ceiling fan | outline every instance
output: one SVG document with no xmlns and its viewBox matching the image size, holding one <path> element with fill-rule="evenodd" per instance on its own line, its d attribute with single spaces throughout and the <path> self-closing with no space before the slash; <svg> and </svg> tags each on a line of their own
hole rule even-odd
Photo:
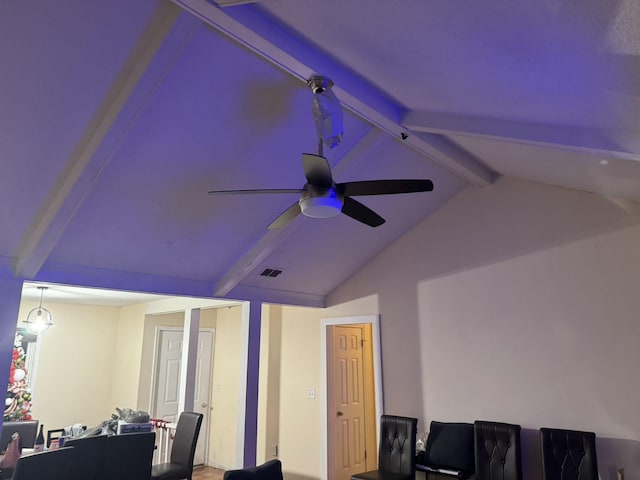
<svg viewBox="0 0 640 480">
<path fill-rule="evenodd" d="M 319 139 L 319 155 L 304 153 L 302 157 L 303 169 L 307 181 L 302 189 L 264 189 L 209 191 L 209 195 L 232 194 L 267 194 L 271 193 L 288 194 L 300 194 L 300 199 L 283 212 L 269 225 L 269 229 L 281 228 L 300 214 L 314 218 L 329 218 L 342 213 L 360 222 L 373 227 L 381 226 L 385 221 L 382 217 L 361 203 L 351 197 L 355 196 L 395 194 L 433 191 L 433 182 L 427 179 L 379 180 L 335 183 L 332 177 L 331 168 L 322 153 L 323 142 L 332 148 L 338 145 L 342 139 L 342 112 L 340 102 L 332 91 L 333 82 L 328 77 L 313 75 L 306 81 L 314 96 L 312 106 L 313 115 Z"/>
<path fill-rule="evenodd" d="M 380 195 L 433 191 L 433 181 L 426 179 L 405 179 L 360 181 L 340 183 L 334 183 L 330 167 L 324 156 L 304 153 L 302 157 L 303 168 L 307 182 L 302 189 L 261 189 L 208 191 L 209 195 L 234 194 L 300 194 L 300 199 L 283 212 L 269 225 L 269 229 L 281 228 L 300 214 L 314 218 L 329 218 L 342 213 L 360 222 L 373 227 L 381 226 L 386 220 L 363 204 L 352 198 L 354 196 Z"/>
</svg>

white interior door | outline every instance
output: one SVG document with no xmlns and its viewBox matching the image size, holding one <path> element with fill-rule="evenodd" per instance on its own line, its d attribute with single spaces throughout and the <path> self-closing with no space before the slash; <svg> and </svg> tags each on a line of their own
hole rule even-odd
<svg viewBox="0 0 640 480">
<path fill-rule="evenodd" d="M 183 336 L 182 331 L 176 330 L 160 330 L 158 340 L 155 387 L 155 399 L 152 417 L 165 420 L 172 422 L 176 421 L 176 416 L 178 412 L 179 388 L 182 352 L 182 344 Z"/>
<path fill-rule="evenodd" d="M 196 382 L 194 398 L 194 411 L 203 414 L 203 420 L 195 453 L 194 464 L 199 465 L 206 463 L 207 459 L 211 407 L 210 403 L 211 391 L 211 369 L 213 356 L 214 340 L 214 331 L 207 331 L 201 330 L 199 333 L 197 357 L 196 376 Z"/>
<path fill-rule="evenodd" d="M 151 414 L 153 418 L 163 419 L 172 422 L 177 421 L 182 351 L 183 331 L 175 329 L 160 329 L 158 337 L 158 343 L 156 363 L 156 371 L 153 406 Z M 213 330 L 200 330 L 198 341 L 195 394 L 194 399 L 194 411 L 203 413 L 203 420 L 193 463 L 197 465 L 206 463 L 207 457 L 210 416 L 210 383 L 213 354 L 214 334 Z"/>
</svg>

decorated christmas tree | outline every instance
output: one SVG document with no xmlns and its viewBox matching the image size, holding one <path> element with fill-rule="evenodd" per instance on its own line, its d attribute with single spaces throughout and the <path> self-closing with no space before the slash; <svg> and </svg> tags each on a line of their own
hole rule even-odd
<svg viewBox="0 0 640 480">
<path fill-rule="evenodd" d="M 31 420 L 31 394 L 27 386 L 27 373 L 25 365 L 26 355 L 21 343 L 22 337 L 17 334 L 14 346 L 6 397 L 5 402 L 4 421 L 10 421 Z"/>
</svg>

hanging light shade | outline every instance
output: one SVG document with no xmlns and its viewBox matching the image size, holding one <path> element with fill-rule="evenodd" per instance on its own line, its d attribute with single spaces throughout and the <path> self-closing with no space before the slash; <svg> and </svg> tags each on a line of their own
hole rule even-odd
<svg viewBox="0 0 640 480">
<path fill-rule="evenodd" d="M 43 294 L 48 287 L 39 286 L 41 293 L 40 303 L 39 306 L 30 310 L 24 322 L 26 329 L 31 333 L 36 335 L 44 333 L 47 330 L 53 325 L 52 319 L 50 311 L 42 306 Z"/>
</svg>

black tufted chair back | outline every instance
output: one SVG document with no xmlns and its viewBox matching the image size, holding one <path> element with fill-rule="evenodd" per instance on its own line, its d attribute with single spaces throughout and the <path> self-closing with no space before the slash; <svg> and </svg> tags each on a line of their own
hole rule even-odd
<svg viewBox="0 0 640 480">
<path fill-rule="evenodd" d="M 416 454 L 417 419 L 413 418 L 390 415 L 382 415 L 380 425 L 380 440 L 377 470 L 360 473 L 351 476 L 352 480 L 415 480 Z"/>
<path fill-rule="evenodd" d="M 520 425 L 483 421 L 474 421 L 474 439 L 476 474 L 478 480 L 522 480 L 521 454 L 520 433 L 521 429 Z"/>
<path fill-rule="evenodd" d="M 380 442 L 378 464 L 378 469 L 400 474 L 411 475 L 411 478 L 415 478 L 416 450 L 417 419 L 405 417 L 389 415 L 382 415 L 380 429 Z"/>
<path fill-rule="evenodd" d="M 543 474 L 544 480 L 598 480 L 598 473 L 595 440 L 595 433 L 579 431 L 545 428 L 540 428 Z"/>
</svg>

